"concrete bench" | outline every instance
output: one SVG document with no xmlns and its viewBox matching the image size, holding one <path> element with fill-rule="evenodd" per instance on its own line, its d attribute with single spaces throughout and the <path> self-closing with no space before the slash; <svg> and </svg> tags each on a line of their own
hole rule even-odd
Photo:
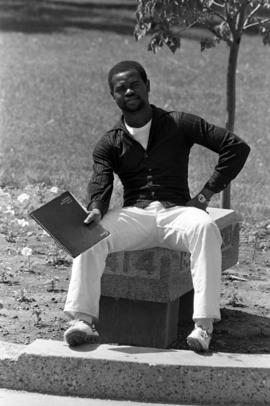
<svg viewBox="0 0 270 406">
<path fill-rule="evenodd" d="M 102 342 L 162 348 L 166 348 L 177 339 L 178 323 L 192 318 L 193 306 L 193 288 L 190 270 L 190 254 L 171 250 L 164 248 L 153 248 L 151 249 L 110 254 L 107 259 L 105 271 L 102 278 L 101 287 L 99 330 Z M 209 208 L 208 211 L 220 229 L 223 240 L 222 249 L 222 269 L 224 270 L 236 264 L 238 260 L 239 242 L 239 216 L 232 210 Z"/>
</svg>

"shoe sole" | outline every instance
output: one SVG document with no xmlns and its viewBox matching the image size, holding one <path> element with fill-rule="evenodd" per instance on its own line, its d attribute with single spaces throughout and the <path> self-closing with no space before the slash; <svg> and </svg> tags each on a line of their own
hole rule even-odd
<svg viewBox="0 0 270 406">
<path fill-rule="evenodd" d="M 85 344 L 93 344 L 98 342 L 99 340 L 99 336 L 97 335 L 89 335 L 82 332 L 75 331 L 68 334 L 68 335 L 64 337 L 67 344 L 71 347 L 79 346 Z"/>
<path fill-rule="evenodd" d="M 187 343 L 191 350 L 195 351 L 196 352 L 204 352 L 208 351 L 208 349 L 204 349 L 201 344 L 198 340 L 191 337 L 188 337 L 187 339 Z"/>
</svg>

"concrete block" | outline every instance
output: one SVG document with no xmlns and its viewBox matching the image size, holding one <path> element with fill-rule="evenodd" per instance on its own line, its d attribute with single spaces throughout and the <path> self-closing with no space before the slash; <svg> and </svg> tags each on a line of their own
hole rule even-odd
<svg viewBox="0 0 270 406">
<path fill-rule="evenodd" d="M 17 361 L 19 356 L 21 352 L 26 346 L 21 344 L 17 344 L 6 342 L 0 341 L 0 387 L 11 388 L 16 386 L 17 378 Z"/>
<path fill-rule="evenodd" d="M 102 295 L 118 298 L 124 298 L 134 300 L 138 300 L 160 302 L 167 302 L 175 300 L 189 291 L 193 288 L 190 272 L 190 262 L 188 253 L 174 251 L 163 248 L 153 248 L 150 249 L 110 254 L 107 259 L 105 271 L 102 278 L 101 287 Z M 223 270 L 234 265 L 238 260 L 239 238 L 239 216 L 232 210 L 209 208 L 209 213 L 220 229 L 223 240 L 222 251 L 222 266 Z"/>
<path fill-rule="evenodd" d="M 177 326 L 192 319 L 193 306 L 192 302 L 193 296 L 191 292 L 193 288 L 190 270 L 190 257 L 189 253 L 175 251 L 164 248 L 154 248 L 144 250 L 128 252 L 121 252 L 110 255 L 107 261 L 107 266 L 102 278 L 99 330 L 102 338 L 102 342 L 116 342 L 122 344 L 140 345 L 161 348 L 168 348 L 177 337 Z M 238 261 L 239 237 L 239 218 L 233 210 L 215 209 L 209 209 L 210 214 L 220 229 L 223 240 L 222 249 L 222 265 L 224 270 Z M 180 297 L 180 307 L 178 313 L 175 309 Z"/>
<path fill-rule="evenodd" d="M 184 324 L 187 323 L 192 323 L 193 319 L 194 301 L 194 291 L 193 289 L 181 296 L 179 300 L 179 306 L 178 323 L 180 327 Z"/>
<path fill-rule="evenodd" d="M 163 403 L 187 403 L 232 405 L 239 403 L 252 406 L 269 405 L 270 393 L 270 354 L 241 354 L 219 353 L 200 355 L 190 351 L 174 350 L 162 350 L 138 347 L 105 345 L 88 345 L 70 349 L 61 342 L 55 341 L 37 340 L 20 353 L 17 363 L 18 379 L 16 388 L 47 393 L 95 398 L 128 400 Z"/>
<path fill-rule="evenodd" d="M 163 303 L 146 301 L 138 301 L 118 298 L 120 299 L 102 296 L 100 302 L 100 318 L 98 324 L 98 330 L 100 334 L 101 342 L 106 343 L 113 343 L 152 347 L 161 348 L 167 348 L 171 343 L 177 339 L 178 328 L 177 324 L 179 308 L 179 299 L 167 303 Z"/>
<path fill-rule="evenodd" d="M 102 295 L 118 298 L 124 298 L 136 300 L 145 300 L 159 302 L 166 302 L 174 300 L 179 297 L 179 293 L 184 293 L 190 289 L 190 284 L 189 259 L 190 255 L 187 253 L 174 251 L 164 248 L 153 248 L 139 251 L 122 252 L 109 255 L 106 268 L 102 278 L 102 283 L 101 287 Z"/>
</svg>

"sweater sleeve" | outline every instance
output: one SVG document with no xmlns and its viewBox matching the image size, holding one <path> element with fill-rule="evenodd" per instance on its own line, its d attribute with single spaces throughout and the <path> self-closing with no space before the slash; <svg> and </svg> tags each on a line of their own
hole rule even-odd
<svg viewBox="0 0 270 406">
<path fill-rule="evenodd" d="M 228 185 L 239 173 L 243 167 L 246 161 L 250 151 L 248 144 L 235 134 L 221 127 L 216 126 L 195 115 L 182 113 L 182 118 L 184 126 L 184 133 L 188 143 L 192 145 L 195 143 L 203 146 L 219 154 L 218 162 L 214 169 L 212 174 L 205 185 L 205 187 L 217 194 L 228 186 Z"/>
<path fill-rule="evenodd" d="M 108 210 L 112 193 L 114 176 L 113 171 L 113 162 L 112 155 L 113 157 L 112 147 L 108 138 L 109 137 L 105 135 L 97 144 L 93 152 L 93 172 L 87 188 L 88 202 L 87 209 L 91 210 L 94 208 L 98 208 L 101 212 L 103 217 Z"/>
</svg>

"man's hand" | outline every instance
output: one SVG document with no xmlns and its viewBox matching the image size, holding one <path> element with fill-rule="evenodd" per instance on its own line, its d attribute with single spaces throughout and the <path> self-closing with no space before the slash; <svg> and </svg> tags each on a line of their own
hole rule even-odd
<svg viewBox="0 0 270 406">
<path fill-rule="evenodd" d="M 191 207 L 195 207 L 200 209 L 206 211 L 207 208 L 211 198 L 213 196 L 214 192 L 204 187 L 201 192 L 196 195 L 193 199 L 189 200 L 186 204 L 186 206 Z"/>
<path fill-rule="evenodd" d="M 206 211 L 207 206 L 208 208 L 208 203 L 202 203 L 197 199 L 199 198 L 195 197 L 194 198 L 188 201 L 185 206 L 190 207 L 195 207 L 200 209 Z"/>
<path fill-rule="evenodd" d="M 84 224 L 89 224 L 93 222 L 99 223 L 102 217 L 101 211 L 99 209 L 95 208 L 88 213 L 88 215 L 84 221 Z"/>
</svg>

